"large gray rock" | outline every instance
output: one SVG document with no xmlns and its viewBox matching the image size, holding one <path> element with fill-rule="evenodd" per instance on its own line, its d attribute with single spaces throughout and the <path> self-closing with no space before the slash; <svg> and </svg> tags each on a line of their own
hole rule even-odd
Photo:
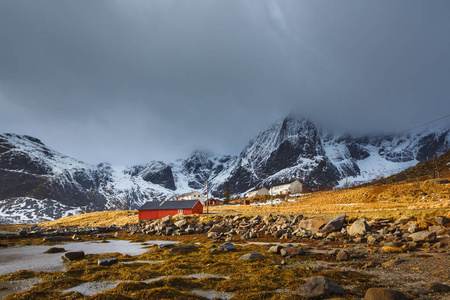
<svg viewBox="0 0 450 300">
<path fill-rule="evenodd" d="M 276 246 L 272 246 L 266 251 L 269 253 L 281 254 L 280 253 L 280 252 L 283 247 L 279 245 L 274 245 Z"/>
<path fill-rule="evenodd" d="M 183 245 L 181 246 L 175 247 L 169 250 L 171 251 L 169 252 L 173 252 L 171 253 L 178 251 L 196 251 L 199 249 L 194 245 Z"/>
<path fill-rule="evenodd" d="M 366 292 L 365 296 L 362 300 L 410 300 L 410 298 L 406 296 L 406 295 L 399 291 L 394 290 L 385 288 L 369 288 Z"/>
<path fill-rule="evenodd" d="M 414 233 L 410 235 L 408 236 L 413 239 L 414 242 L 432 242 L 436 240 L 436 232 L 421 231 L 419 232 Z"/>
<path fill-rule="evenodd" d="M 175 226 L 179 228 L 180 228 L 187 224 L 187 220 L 186 219 L 182 219 L 174 223 Z"/>
<path fill-rule="evenodd" d="M 435 218 L 435 222 L 439 225 L 444 225 L 450 221 L 447 217 L 443 216 L 439 216 Z"/>
<path fill-rule="evenodd" d="M 313 233 L 316 233 L 323 227 L 332 219 L 326 217 L 322 218 L 304 219 L 300 221 L 299 226 L 302 229 L 304 229 Z"/>
<path fill-rule="evenodd" d="M 367 224 L 366 219 L 363 218 L 356 221 L 350 226 L 347 229 L 348 234 L 352 236 L 359 235 L 364 235 L 368 232 L 370 231 L 370 226 Z"/>
<path fill-rule="evenodd" d="M 333 283 L 323 276 L 308 278 L 305 284 L 299 287 L 296 291 L 297 294 L 303 297 L 308 298 L 314 298 L 326 296 L 333 294 L 342 294 L 346 290 L 340 286 Z"/>
<path fill-rule="evenodd" d="M 320 232 L 328 233 L 332 232 L 339 231 L 341 230 L 345 221 L 346 215 L 344 214 L 342 214 L 328 222 L 325 226 L 320 229 Z"/>
<path fill-rule="evenodd" d="M 229 242 L 225 242 L 227 243 L 224 243 L 219 246 L 219 250 L 222 251 L 226 252 L 229 251 L 235 251 L 236 249 L 235 245 Z"/>
<path fill-rule="evenodd" d="M 66 261 L 70 261 L 82 259 L 86 256 L 85 255 L 84 251 L 76 251 L 72 252 L 68 252 L 62 255 L 61 258 Z"/>
<path fill-rule="evenodd" d="M 110 266 L 114 264 L 117 264 L 118 262 L 118 258 L 107 258 L 103 259 L 99 259 L 98 261 L 98 265 L 103 266 Z"/>
<path fill-rule="evenodd" d="M 243 259 L 247 260 L 250 259 L 263 258 L 264 256 L 262 254 L 258 253 L 249 253 L 244 255 L 240 257 L 239 258 L 239 259 Z"/>
<path fill-rule="evenodd" d="M 287 248 L 282 248 L 280 251 L 281 256 L 285 257 L 288 256 L 295 256 L 304 254 L 304 250 L 302 248 L 298 247 L 285 247 Z"/>
</svg>

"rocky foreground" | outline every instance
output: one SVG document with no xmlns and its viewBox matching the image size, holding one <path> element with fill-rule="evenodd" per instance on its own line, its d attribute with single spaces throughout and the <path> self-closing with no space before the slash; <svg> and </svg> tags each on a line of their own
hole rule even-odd
<svg viewBox="0 0 450 300">
<path fill-rule="evenodd" d="M 197 288 L 218 291 L 226 294 L 215 294 L 216 299 L 304 299 L 312 298 L 325 299 L 399 299 L 450 299 L 450 220 L 445 216 L 422 220 L 406 217 L 395 219 L 352 219 L 342 215 L 332 218 L 306 218 L 300 215 L 293 216 L 273 215 L 247 217 L 242 215 L 213 217 L 202 215 L 169 217 L 158 220 L 120 226 L 96 227 L 71 227 L 46 228 L 35 225 L 23 228 L 18 233 L 0 234 L 1 246 L 8 247 L 27 241 L 49 245 L 62 241 L 96 239 L 129 239 L 143 242 L 153 239 L 168 239 L 181 241 L 178 245 L 161 247 L 148 245 L 149 251 L 141 257 L 129 257 L 118 254 L 98 256 L 81 253 L 67 252 L 61 257 L 71 264 L 65 273 L 50 275 L 37 272 L 24 276 L 41 278 L 41 282 L 28 291 L 10 295 L 10 299 L 29 299 L 41 293 L 44 297 L 66 299 L 80 299 L 86 296 L 80 293 L 63 293 L 65 288 L 88 282 L 110 280 L 124 281 L 112 289 L 89 298 L 94 299 L 141 299 L 144 294 L 154 299 L 212 299 L 192 292 Z M 24 273 L 1 275 L 3 281 L 23 279 Z M 136 261 L 146 259 L 159 262 L 143 266 L 123 263 Z M 57 276 L 65 278 L 63 289 L 55 283 L 49 287 L 48 282 L 55 282 Z M 191 277 L 196 273 L 206 274 L 204 279 Z M 149 282 L 150 278 L 158 280 Z"/>
</svg>

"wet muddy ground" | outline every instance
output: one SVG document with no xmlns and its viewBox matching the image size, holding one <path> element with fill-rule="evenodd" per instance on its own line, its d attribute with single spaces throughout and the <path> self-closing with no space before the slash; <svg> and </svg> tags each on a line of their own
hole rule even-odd
<svg viewBox="0 0 450 300">
<path fill-rule="evenodd" d="M 8 241 L 8 246 L 0 249 L 0 298 L 11 299 L 239 299 L 304 299 L 294 292 L 310 277 L 323 275 L 346 290 L 341 297 L 348 299 L 361 299 L 369 287 L 387 287 L 400 290 L 414 299 L 449 299 L 449 293 L 430 293 L 425 290 L 427 284 L 434 282 L 450 284 L 450 248 L 421 248 L 409 253 L 381 253 L 380 247 L 363 244 L 305 239 L 299 240 L 282 240 L 283 244 L 291 243 L 305 250 L 305 254 L 289 257 L 282 257 L 278 254 L 266 252 L 270 245 L 280 244 L 280 240 L 270 236 L 254 239 L 249 243 L 237 237 L 231 241 L 236 247 L 235 251 L 224 252 L 216 250 L 225 240 L 207 239 L 205 234 L 161 238 L 160 242 L 170 240 L 178 244 L 159 248 L 154 236 L 121 234 L 118 238 L 106 242 L 89 240 L 89 237 L 82 237 L 82 242 L 66 243 L 48 243 L 36 238 Z M 62 253 L 44 254 L 50 247 L 62 247 L 67 251 L 82 250 L 87 254 L 84 259 L 63 263 L 60 257 Z M 98 259 L 116 257 L 119 263 L 109 266 L 98 266 Z M 336 261 L 336 251 L 344 248 L 349 254 L 348 260 Z M 247 253 L 260 253 L 264 257 L 250 260 L 238 259 Z M 197 248 L 171 251 L 175 246 L 193 245 Z"/>
</svg>

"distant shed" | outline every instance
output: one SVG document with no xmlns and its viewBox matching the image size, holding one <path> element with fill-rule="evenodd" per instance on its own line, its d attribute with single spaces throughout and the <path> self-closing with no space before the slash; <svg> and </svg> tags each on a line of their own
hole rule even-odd
<svg viewBox="0 0 450 300">
<path fill-rule="evenodd" d="M 139 220 L 143 220 L 160 219 L 166 216 L 170 215 L 183 214 L 187 215 L 196 214 L 203 214 L 203 206 L 199 200 L 184 200 L 182 201 L 162 201 L 164 202 L 153 201 L 147 202 L 138 209 L 139 215 Z"/>
</svg>

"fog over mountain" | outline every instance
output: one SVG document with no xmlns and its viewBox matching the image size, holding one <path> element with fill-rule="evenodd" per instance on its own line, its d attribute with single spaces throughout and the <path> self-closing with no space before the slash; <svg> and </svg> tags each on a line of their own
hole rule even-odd
<svg viewBox="0 0 450 300">
<path fill-rule="evenodd" d="M 450 17 L 450 3 L 446 1 L 323 1 L 229 0 L 188 2 L 168 0 L 144 1 L 65 1 L 35 0 L 13 1 L 0 1 L 0 131 L 37 137 L 49 147 L 93 165 L 106 161 L 116 165 L 139 165 L 154 160 L 167 162 L 186 157 L 194 150 L 204 150 L 236 157 L 259 132 L 290 113 L 300 115 L 335 131 L 366 134 L 399 132 L 450 114 L 450 58 Z"/>
</svg>

